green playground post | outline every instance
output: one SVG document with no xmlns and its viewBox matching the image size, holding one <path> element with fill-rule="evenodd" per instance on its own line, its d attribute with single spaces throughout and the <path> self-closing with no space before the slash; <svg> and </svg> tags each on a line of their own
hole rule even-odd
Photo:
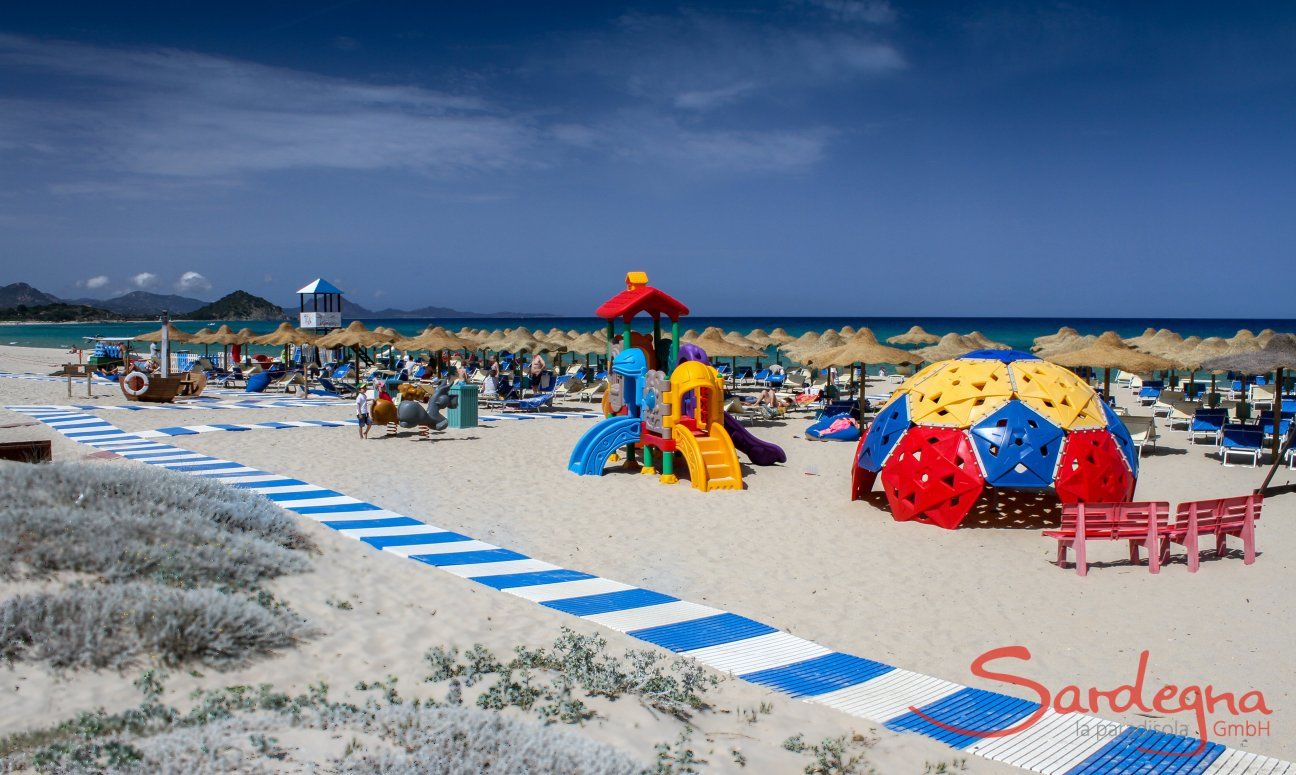
<svg viewBox="0 0 1296 775">
<path fill-rule="evenodd" d="M 679 351 L 679 323 L 678 319 L 672 319 L 672 334 L 669 369 L 667 371 L 668 375 L 678 365 Z"/>
</svg>

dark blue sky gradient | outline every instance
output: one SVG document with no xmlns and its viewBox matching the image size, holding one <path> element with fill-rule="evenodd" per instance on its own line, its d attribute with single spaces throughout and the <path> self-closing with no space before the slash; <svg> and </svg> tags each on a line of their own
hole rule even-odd
<svg viewBox="0 0 1296 775">
<path fill-rule="evenodd" d="M 586 314 L 637 267 L 703 314 L 1290 316 L 1281 276 L 1291 264 L 1296 204 L 1296 6 L 1285 3 L 892 3 L 859 0 L 790 0 L 770 3 L 640 4 L 516 3 L 7 4 L 0 16 L 0 282 L 24 280 L 61 295 L 105 296 L 139 287 L 211 297 L 239 287 L 285 302 L 304 281 L 322 273 L 367 307 L 424 305 Z"/>
</svg>

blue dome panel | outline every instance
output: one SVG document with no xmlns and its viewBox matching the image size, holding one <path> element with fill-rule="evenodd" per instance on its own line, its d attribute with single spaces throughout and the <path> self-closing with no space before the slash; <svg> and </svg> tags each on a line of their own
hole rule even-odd
<svg viewBox="0 0 1296 775">
<path fill-rule="evenodd" d="M 999 487 L 1044 488 L 1052 486 L 1054 473 L 1065 435 L 1064 431 L 1022 402 L 1015 399 L 971 428 L 969 432 L 988 484 Z"/>
<path fill-rule="evenodd" d="M 1139 449 L 1134 443 L 1128 430 L 1119 416 L 1106 402 L 1101 402 L 1107 422 L 1107 428 L 1115 440 L 1117 445 L 1129 466 L 1133 476 L 1137 479 L 1139 467 Z"/>
<path fill-rule="evenodd" d="M 1033 354 L 1015 350 L 1006 350 L 985 349 L 968 352 L 957 359 L 976 359 L 997 360 L 1004 363 L 1010 363 L 1023 360 L 1040 360 L 1037 356 Z"/>
<path fill-rule="evenodd" d="M 908 403 L 908 396 L 903 394 L 882 408 L 868 430 L 857 461 L 859 467 L 869 471 L 876 472 L 880 470 L 884 461 L 911 425 Z"/>
</svg>

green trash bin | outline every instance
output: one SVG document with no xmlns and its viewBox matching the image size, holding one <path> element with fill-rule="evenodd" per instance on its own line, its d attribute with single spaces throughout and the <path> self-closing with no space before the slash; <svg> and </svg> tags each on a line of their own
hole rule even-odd
<svg viewBox="0 0 1296 775">
<path fill-rule="evenodd" d="M 478 387 L 474 384 L 461 382 L 451 386 L 450 393 L 457 398 L 457 406 L 448 409 L 447 417 L 450 428 L 460 429 L 465 428 L 474 428 L 478 426 Z"/>
</svg>

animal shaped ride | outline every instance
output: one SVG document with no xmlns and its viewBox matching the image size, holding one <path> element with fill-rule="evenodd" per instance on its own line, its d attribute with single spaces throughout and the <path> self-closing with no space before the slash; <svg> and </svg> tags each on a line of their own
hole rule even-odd
<svg viewBox="0 0 1296 775">
<path fill-rule="evenodd" d="M 458 407 L 458 397 L 450 394 L 451 385 L 447 383 L 439 387 L 430 397 L 426 407 L 416 398 L 406 398 L 396 407 L 397 421 L 402 428 L 422 427 L 438 431 L 446 430 L 450 421 L 441 414 L 441 410 Z M 425 395 L 426 391 L 418 389 Z"/>
</svg>

